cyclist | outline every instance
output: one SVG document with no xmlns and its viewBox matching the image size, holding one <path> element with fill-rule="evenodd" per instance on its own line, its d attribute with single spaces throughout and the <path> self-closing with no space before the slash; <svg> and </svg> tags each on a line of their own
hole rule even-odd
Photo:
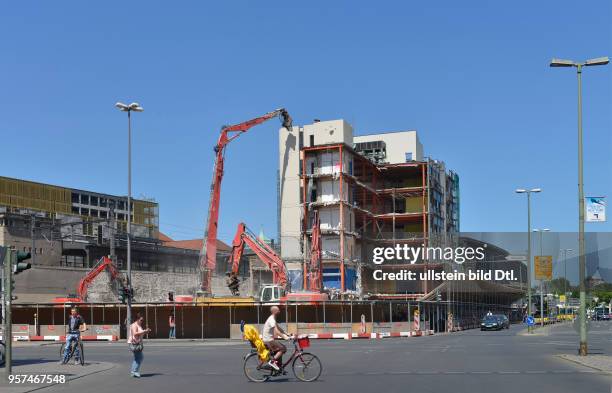
<svg viewBox="0 0 612 393">
<path fill-rule="evenodd" d="M 290 339 L 291 336 L 285 333 L 277 323 L 276 316 L 281 312 L 278 306 L 273 306 L 269 309 L 271 314 L 265 322 L 262 332 L 262 339 L 267 348 L 274 353 L 274 357 L 267 364 L 276 371 L 280 371 L 280 367 L 279 364 L 282 364 L 281 360 L 282 356 L 287 350 L 286 346 L 275 338 L 281 337 L 286 340 Z"/>
<path fill-rule="evenodd" d="M 78 313 L 76 308 L 72 308 L 68 323 L 68 333 L 66 337 L 66 344 L 63 357 L 62 364 L 66 364 L 69 359 L 72 341 L 76 342 L 75 343 L 74 355 L 75 357 L 75 365 L 79 364 L 80 354 L 79 343 L 80 337 L 80 333 L 88 329 L 84 320 Z"/>
</svg>

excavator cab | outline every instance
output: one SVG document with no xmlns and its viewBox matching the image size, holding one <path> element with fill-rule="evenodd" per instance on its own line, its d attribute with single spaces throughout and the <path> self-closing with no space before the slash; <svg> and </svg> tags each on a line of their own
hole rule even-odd
<svg viewBox="0 0 612 393">
<path fill-rule="evenodd" d="M 285 298 L 285 289 L 278 285 L 264 285 L 261 289 L 259 300 L 261 302 L 266 302 L 264 303 L 273 302 L 280 302 L 281 298 Z"/>
</svg>

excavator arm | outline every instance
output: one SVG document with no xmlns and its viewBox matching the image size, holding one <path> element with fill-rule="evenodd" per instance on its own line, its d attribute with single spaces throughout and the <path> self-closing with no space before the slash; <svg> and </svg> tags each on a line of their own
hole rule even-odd
<svg viewBox="0 0 612 393">
<path fill-rule="evenodd" d="M 111 275 L 111 279 L 116 279 L 120 274 L 110 258 L 103 256 L 98 262 L 95 267 L 84 276 L 79 282 L 77 288 L 77 295 L 82 301 L 86 300 L 88 288 L 92 281 L 102 272 L 106 269 L 108 269 Z"/>
<path fill-rule="evenodd" d="M 202 283 L 202 290 L 206 293 L 210 293 L 211 289 L 211 276 L 215 269 L 216 261 L 217 239 L 221 185 L 223 177 L 224 156 L 225 148 L 229 143 L 254 126 L 258 125 L 276 117 L 281 117 L 282 122 L 282 126 L 290 130 L 292 126 L 292 120 L 286 109 L 282 108 L 256 118 L 237 124 L 223 127 L 217 143 L 214 148 L 216 156 L 210 193 L 208 215 L 206 224 L 203 244 L 200 256 L 200 265 L 203 270 Z"/>
<path fill-rule="evenodd" d="M 240 223 L 232 243 L 232 252 L 231 256 L 232 268 L 232 273 L 237 274 L 240 261 L 246 244 L 262 261 L 272 272 L 273 276 L 273 283 L 285 288 L 287 284 L 287 273 L 285 265 L 280 256 L 268 245 L 264 242 L 260 240 L 248 229 L 244 223 Z"/>
<path fill-rule="evenodd" d="M 311 245 L 309 265 L 304 267 L 305 272 L 304 273 L 304 287 L 311 291 L 317 292 L 321 292 L 322 288 L 322 247 L 319 215 L 317 209 L 314 212 L 314 220 L 311 235 Z"/>
</svg>

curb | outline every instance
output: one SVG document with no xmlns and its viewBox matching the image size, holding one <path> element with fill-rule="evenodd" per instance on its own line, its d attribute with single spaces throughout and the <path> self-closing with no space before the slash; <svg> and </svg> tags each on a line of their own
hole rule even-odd
<svg viewBox="0 0 612 393">
<path fill-rule="evenodd" d="M 347 340 L 354 339 L 380 339 L 390 337 L 416 337 L 433 335 L 435 331 L 431 330 L 426 330 L 424 331 L 391 332 L 375 333 L 313 333 L 306 335 L 311 339 L 343 339 Z"/>
</svg>

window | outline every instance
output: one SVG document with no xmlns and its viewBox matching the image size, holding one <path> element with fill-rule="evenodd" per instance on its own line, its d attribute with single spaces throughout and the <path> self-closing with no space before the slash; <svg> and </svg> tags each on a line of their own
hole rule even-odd
<svg viewBox="0 0 612 393">
<path fill-rule="evenodd" d="M 79 208 L 75 206 L 72 206 L 72 213 L 75 214 L 79 214 Z"/>
<path fill-rule="evenodd" d="M 124 201 L 119 201 L 118 205 L 118 209 L 121 210 L 126 210 L 126 202 Z"/>
<path fill-rule="evenodd" d="M 79 203 L 79 194 L 74 192 L 71 195 L 72 204 L 73 203 Z"/>
<path fill-rule="evenodd" d="M 122 213 L 118 213 L 120 214 L 117 214 L 117 219 L 121 221 L 124 221 L 126 219 L 126 215 Z"/>
<path fill-rule="evenodd" d="M 90 200 L 90 204 L 94 206 L 98 206 L 98 197 L 96 196 L 91 196 Z"/>
<path fill-rule="evenodd" d="M 108 199 L 100 197 L 102 198 L 99 199 L 99 205 L 102 207 L 107 207 L 107 200 Z"/>
<path fill-rule="evenodd" d="M 100 211 L 100 217 L 103 218 L 107 218 L 107 212 L 105 211 Z"/>
<path fill-rule="evenodd" d="M 317 191 L 316 189 L 312 189 L 311 192 L 311 202 L 316 202 L 317 196 Z"/>
<path fill-rule="evenodd" d="M 98 210 L 94 209 L 90 209 L 90 216 L 94 217 L 98 217 Z"/>
<path fill-rule="evenodd" d="M 311 162 L 311 166 L 310 170 L 311 174 L 314 174 L 315 170 L 315 163 L 313 162 Z"/>
<path fill-rule="evenodd" d="M 309 138 L 310 142 L 310 146 L 313 147 L 314 145 L 314 135 L 310 135 Z"/>
<path fill-rule="evenodd" d="M 89 195 L 83 195 L 82 193 L 81 198 L 81 204 L 89 205 L 87 204 L 91 203 L 89 201 Z"/>
<path fill-rule="evenodd" d="M 406 152 L 405 155 L 405 161 L 408 162 L 412 161 L 413 159 L 413 157 L 412 152 Z"/>
<path fill-rule="evenodd" d="M 84 216 L 88 216 L 89 214 L 89 209 L 87 208 L 81 208 L 81 215 Z"/>
</svg>

